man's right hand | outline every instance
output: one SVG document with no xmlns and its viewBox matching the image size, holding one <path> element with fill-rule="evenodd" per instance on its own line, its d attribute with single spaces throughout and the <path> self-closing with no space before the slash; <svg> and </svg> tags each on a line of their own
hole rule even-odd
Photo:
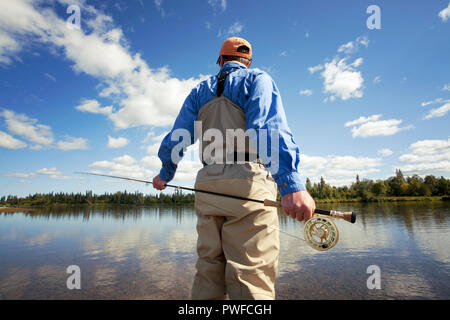
<svg viewBox="0 0 450 320">
<path fill-rule="evenodd" d="M 282 197 L 282 206 L 285 214 L 299 221 L 305 220 L 306 221 L 310 219 L 314 214 L 315 206 L 315 202 L 312 198 L 307 191 L 299 191 L 287 194 Z"/>
<path fill-rule="evenodd" d="M 167 182 L 161 179 L 160 175 L 159 174 L 153 178 L 153 185 L 155 189 L 160 190 L 164 190 L 166 188 L 166 184 Z"/>
</svg>

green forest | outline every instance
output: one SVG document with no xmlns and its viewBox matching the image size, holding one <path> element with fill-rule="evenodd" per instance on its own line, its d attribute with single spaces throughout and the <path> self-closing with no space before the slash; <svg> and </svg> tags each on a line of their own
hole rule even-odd
<svg viewBox="0 0 450 320">
<path fill-rule="evenodd" d="M 400 170 L 396 170 L 396 175 L 385 180 L 361 180 L 357 175 L 354 182 L 349 186 L 337 187 L 327 184 L 323 178 L 317 183 L 312 184 L 308 177 L 306 184 L 307 189 L 314 199 L 320 201 L 360 201 L 364 202 L 379 201 L 393 201 L 413 197 L 417 200 L 432 197 L 442 197 L 447 200 L 450 195 L 450 180 L 443 177 L 436 177 L 430 174 L 424 178 L 417 175 L 405 178 Z M 130 193 L 126 191 L 109 194 L 96 195 L 89 191 L 82 193 L 60 193 L 36 194 L 20 197 L 9 195 L 0 197 L 0 205 L 7 206 L 46 206 L 62 204 L 115 205 L 156 205 L 165 204 L 169 205 L 178 204 L 194 204 L 194 193 L 184 193 L 179 189 L 175 189 L 173 194 L 160 193 L 155 195 L 151 194 L 143 194 L 139 192 Z"/>
</svg>

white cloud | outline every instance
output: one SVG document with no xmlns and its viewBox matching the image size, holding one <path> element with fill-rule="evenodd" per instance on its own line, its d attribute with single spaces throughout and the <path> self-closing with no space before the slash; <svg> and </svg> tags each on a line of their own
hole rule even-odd
<svg viewBox="0 0 450 320">
<path fill-rule="evenodd" d="M 4 32 L 0 29 L 0 64 L 5 64 L 7 65 L 12 63 L 12 58 L 16 53 L 16 52 L 20 51 L 21 47 L 18 42 L 6 33 Z"/>
<path fill-rule="evenodd" d="M 207 77 L 201 76 L 197 79 L 192 78 L 183 80 L 171 77 L 168 67 L 152 70 L 139 54 L 132 54 L 124 38 L 122 30 L 114 26 L 112 18 L 84 2 L 78 2 L 83 13 L 83 30 L 69 29 L 66 25 L 65 17 L 59 17 L 50 7 L 42 8 L 40 2 L 32 3 L 26 0 L 0 1 L 0 31 L 18 43 L 18 48 L 33 42 L 38 42 L 47 45 L 51 51 L 62 52 L 68 60 L 73 63 L 73 69 L 77 72 L 81 72 L 99 79 L 100 96 L 112 99 L 120 108 L 108 115 L 106 110 L 101 111 L 114 123 L 116 128 L 121 129 L 143 125 L 158 126 L 165 126 L 171 124 L 175 118 L 184 100 L 192 88 Z M 58 0 L 68 5 L 66 0 Z"/>
<path fill-rule="evenodd" d="M 351 98 L 360 98 L 364 95 L 362 91 L 363 85 L 363 79 L 360 71 L 356 71 L 355 67 L 360 65 L 361 60 L 356 59 L 353 64 L 348 65 L 346 62 L 347 58 L 339 60 L 335 58 L 330 62 L 324 64 L 324 70 L 321 74 L 324 80 L 324 92 L 340 97 L 343 100 L 347 100 Z"/>
<path fill-rule="evenodd" d="M 127 165 L 131 165 L 135 163 L 136 163 L 136 159 L 128 155 L 122 155 L 124 156 L 114 158 L 113 161 L 117 162 L 121 164 Z"/>
<path fill-rule="evenodd" d="M 97 114 L 110 115 L 113 113 L 113 108 L 112 106 L 104 107 L 100 107 L 100 103 L 96 100 L 90 99 L 92 100 L 86 99 L 88 100 L 83 100 L 81 105 L 75 107 L 75 110 L 76 109 L 82 112 L 85 112 Z"/>
<path fill-rule="evenodd" d="M 57 167 L 53 167 L 51 168 L 43 168 L 36 171 L 37 173 L 47 175 L 54 175 L 52 176 L 60 175 L 63 173 L 56 168 Z"/>
<path fill-rule="evenodd" d="M 450 102 L 448 102 L 438 108 L 431 109 L 428 113 L 423 119 L 426 120 L 438 117 L 442 117 L 446 115 L 450 110 Z"/>
<path fill-rule="evenodd" d="M 2 131 L 0 131 L 0 147 L 10 149 L 19 149 L 27 147 L 27 144 L 24 142 L 17 139 Z"/>
<path fill-rule="evenodd" d="M 324 80 L 324 93 L 330 94 L 330 96 L 324 99 L 324 102 L 333 101 L 338 97 L 343 100 L 347 100 L 351 98 L 361 98 L 363 95 L 363 84 L 364 80 L 361 73 L 357 68 L 361 66 L 363 62 L 363 58 L 359 57 L 350 63 L 348 62 L 349 56 L 340 59 L 338 55 L 332 59 L 332 60 L 319 65 L 307 68 L 311 74 L 323 69 L 320 75 Z M 351 41 L 342 45 L 337 49 L 338 53 L 343 53 L 348 54 L 355 53 L 361 45 L 367 47 L 369 43 L 369 40 L 367 36 L 360 36 L 355 41 Z"/>
<path fill-rule="evenodd" d="M 338 48 L 338 52 L 351 53 L 352 53 L 356 50 L 355 47 L 356 47 L 353 42 L 354 41 L 351 41 L 347 43 L 342 45 Z"/>
<path fill-rule="evenodd" d="M 116 160 L 110 161 L 104 160 L 91 163 L 89 167 L 105 170 L 107 170 L 106 174 L 132 178 L 139 179 L 148 179 L 153 176 L 155 172 L 144 167 L 139 165 L 137 162 L 133 162 L 129 161 L 125 164 L 124 158 L 120 158 L 117 160 L 122 160 L 122 163 L 115 161 Z"/>
<path fill-rule="evenodd" d="M 351 121 L 345 123 L 345 127 L 353 126 L 365 123 L 367 122 L 376 121 L 380 118 L 381 118 L 382 114 L 377 114 L 375 115 L 374 115 L 367 117 L 362 116 L 355 120 Z"/>
<path fill-rule="evenodd" d="M 351 41 L 347 43 L 340 46 L 337 51 L 340 52 L 346 53 L 347 54 L 351 54 L 356 52 L 359 48 L 359 46 L 360 44 L 366 47 L 367 47 L 370 41 L 369 40 L 367 36 L 359 36 L 355 41 Z"/>
<path fill-rule="evenodd" d="M 312 93 L 312 90 L 306 89 L 305 90 L 301 90 L 299 93 L 302 95 L 308 96 L 312 95 L 313 91 Z"/>
<path fill-rule="evenodd" d="M 146 147 L 145 150 L 146 148 L 147 153 L 153 155 L 158 153 L 160 147 L 160 143 L 158 142 L 159 143 L 155 143 Z"/>
<path fill-rule="evenodd" d="M 233 25 L 230 26 L 227 33 L 228 35 L 237 34 L 241 32 L 243 28 L 243 25 L 240 23 L 236 21 Z"/>
<path fill-rule="evenodd" d="M 151 156 L 145 156 L 145 157 L 141 159 L 141 163 L 146 167 L 154 169 L 160 169 L 162 165 L 160 160 L 157 156 L 153 155 L 149 155 Z"/>
<path fill-rule="evenodd" d="M 57 148 L 64 151 L 75 150 L 83 150 L 88 149 L 88 140 L 84 138 L 78 138 L 67 136 L 65 141 L 58 141 L 57 144 Z"/>
<path fill-rule="evenodd" d="M 392 135 L 404 130 L 408 130 L 414 127 L 411 125 L 403 127 L 399 127 L 403 120 L 394 119 L 384 120 L 378 120 L 382 115 L 374 115 L 369 117 L 360 117 L 360 118 L 346 123 L 345 125 L 346 127 L 353 126 L 352 131 L 352 137 L 362 137 L 387 136 Z"/>
<path fill-rule="evenodd" d="M 444 85 L 442 89 L 442 90 L 446 91 L 450 91 L 450 83 L 448 83 Z"/>
<path fill-rule="evenodd" d="M 225 31 L 221 31 L 223 30 L 221 28 L 218 33 L 218 37 L 226 36 L 227 37 L 238 35 L 243 29 L 244 27 L 240 22 L 236 21 Z"/>
<path fill-rule="evenodd" d="M 363 58 L 357 58 L 351 65 L 351 66 L 356 68 L 356 67 L 360 66 L 363 62 Z"/>
<path fill-rule="evenodd" d="M 312 74 L 313 74 L 318 71 L 323 69 L 325 67 L 322 65 L 316 65 L 318 66 L 310 67 L 309 66 L 308 71 Z"/>
<path fill-rule="evenodd" d="M 35 178 L 36 176 L 36 174 L 32 173 L 5 173 L 7 174 L 3 174 L 3 176 L 10 177 L 27 178 Z"/>
<path fill-rule="evenodd" d="M 389 156 L 393 154 L 393 151 L 387 148 L 383 148 L 378 150 L 378 154 L 379 154 L 386 157 L 387 156 Z"/>
<path fill-rule="evenodd" d="M 443 101 L 443 99 L 441 98 L 436 98 L 436 99 L 429 101 L 425 101 L 420 104 L 422 105 L 420 106 L 425 107 L 429 105 L 439 103 Z M 450 102 L 450 100 L 449 100 L 445 102 Z"/>
<path fill-rule="evenodd" d="M 399 161 L 408 164 L 400 167 L 403 172 L 408 175 L 417 174 L 421 175 L 441 173 L 450 173 L 450 138 L 446 140 L 421 140 L 411 144 L 409 148 L 411 152 L 407 154 L 404 154 L 399 157 Z"/>
<path fill-rule="evenodd" d="M 356 175 L 360 175 L 360 177 L 365 177 L 372 173 L 379 172 L 382 165 L 380 158 L 345 156 L 330 155 L 326 157 L 318 156 L 310 156 L 302 154 L 300 158 L 300 169 L 304 177 L 309 177 L 312 182 L 318 182 L 322 176 L 327 182 L 333 185 L 347 185 L 355 179 Z"/>
<path fill-rule="evenodd" d="M 108 141 L 107 148 L 121 148 L 127 145 L 128 145 L 129 141 L 127 138 L 122 137 L 114 138 L 115 137 L 108 136 Z"/>
<path fill-rule="evenodd" d="M 450 3 L 449 1 L 449 5 L 445 8 L 439 12 L 438 16 L 440 17 L 443 22 L 446 22 L 450 17 Z"/>
<path fill-rule="evenodd" d="M 418 155 L 432 155 L 450 151 L 450 138 L 446 140 L 421 140 L 414 143 L 410 145 L 409 149 L 411 150 L 413 154 Z"/>
<path fill-rule="evenodd" d="M 3 112 L 0 112 L 0 116 L 4 117 L 8 129 L 10 133 L 17 135 L 33 143 L 40 145 L 45 145 L 47 146 L 53 144 L 53 134 L 50 127 L 46 125 L 39 124 L 37 119 L 30 118 L 23 114 L 18 114 L 13 111 L 5 109 Z"/>
</svg>

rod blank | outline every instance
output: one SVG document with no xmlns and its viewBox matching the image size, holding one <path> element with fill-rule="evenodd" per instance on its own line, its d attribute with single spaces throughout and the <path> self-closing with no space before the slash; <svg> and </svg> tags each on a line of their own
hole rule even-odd
<svg viewBox="0 0 450 320">
<path fill-rule="evenodd" d="M 281 202 L 277 201 L 273 201 L 268 199 L 262 200 L 253 199 L 237 196 L 209 191 L 185 187 L 166 184 L 167 187 L 175 188 L 185 190 L 204 193 L 231 198 L 239 200 L 256 202 L 264 204 L 266 206 L 283 208 Z M 314 213 L 325 215 L 344 220 L 351 223 L 356 223 L 356 214 L 353 212 L 347 212 L 331 211 L 319 209 L 315 209 Z M 75 172 L 80 174 L 100 176 L 120 179 L 132 181 L 140 182 L 148 184 L 154 184 L 150 181 L 137 179 L 111 175 L 101 174 L 86 172 Z"/>
</svg>

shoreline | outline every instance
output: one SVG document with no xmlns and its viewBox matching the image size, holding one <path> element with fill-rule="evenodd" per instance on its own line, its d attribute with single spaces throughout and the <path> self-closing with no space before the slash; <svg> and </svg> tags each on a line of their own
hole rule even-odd
<svg viewBox="0 0 450 320">
<path fill-rule="evenodd" d="M 161 203 L 148 205 L 130 204 L 99 203 L 81 203 L 77 204 L 65 203 L 57 203 L 45 205 L 32 205 L 10 206 L 4 205 L 0 206 L 0 212 L 11 212 L 32 211 L 36 209 L 44 208 L 72 206 L 95 207 L 127 207 L 131 206 L 138 207 L 149 207 L 168 206 L 172 207 L 175 206 L 194 205 L 194 202 L 190 203 L 177 203 L 169 204 Z M 319 204 L 334 203 L 373 203 L 396 202 L 421 202 L 444 201 L 450 201 L 450 196 L 439 196 L 429 197 L 415 196 L 413 197 L 385 197 L 363 200 L 359 198 L 353 199 L 318 199 L 314 201 Z"/>
</svg>

